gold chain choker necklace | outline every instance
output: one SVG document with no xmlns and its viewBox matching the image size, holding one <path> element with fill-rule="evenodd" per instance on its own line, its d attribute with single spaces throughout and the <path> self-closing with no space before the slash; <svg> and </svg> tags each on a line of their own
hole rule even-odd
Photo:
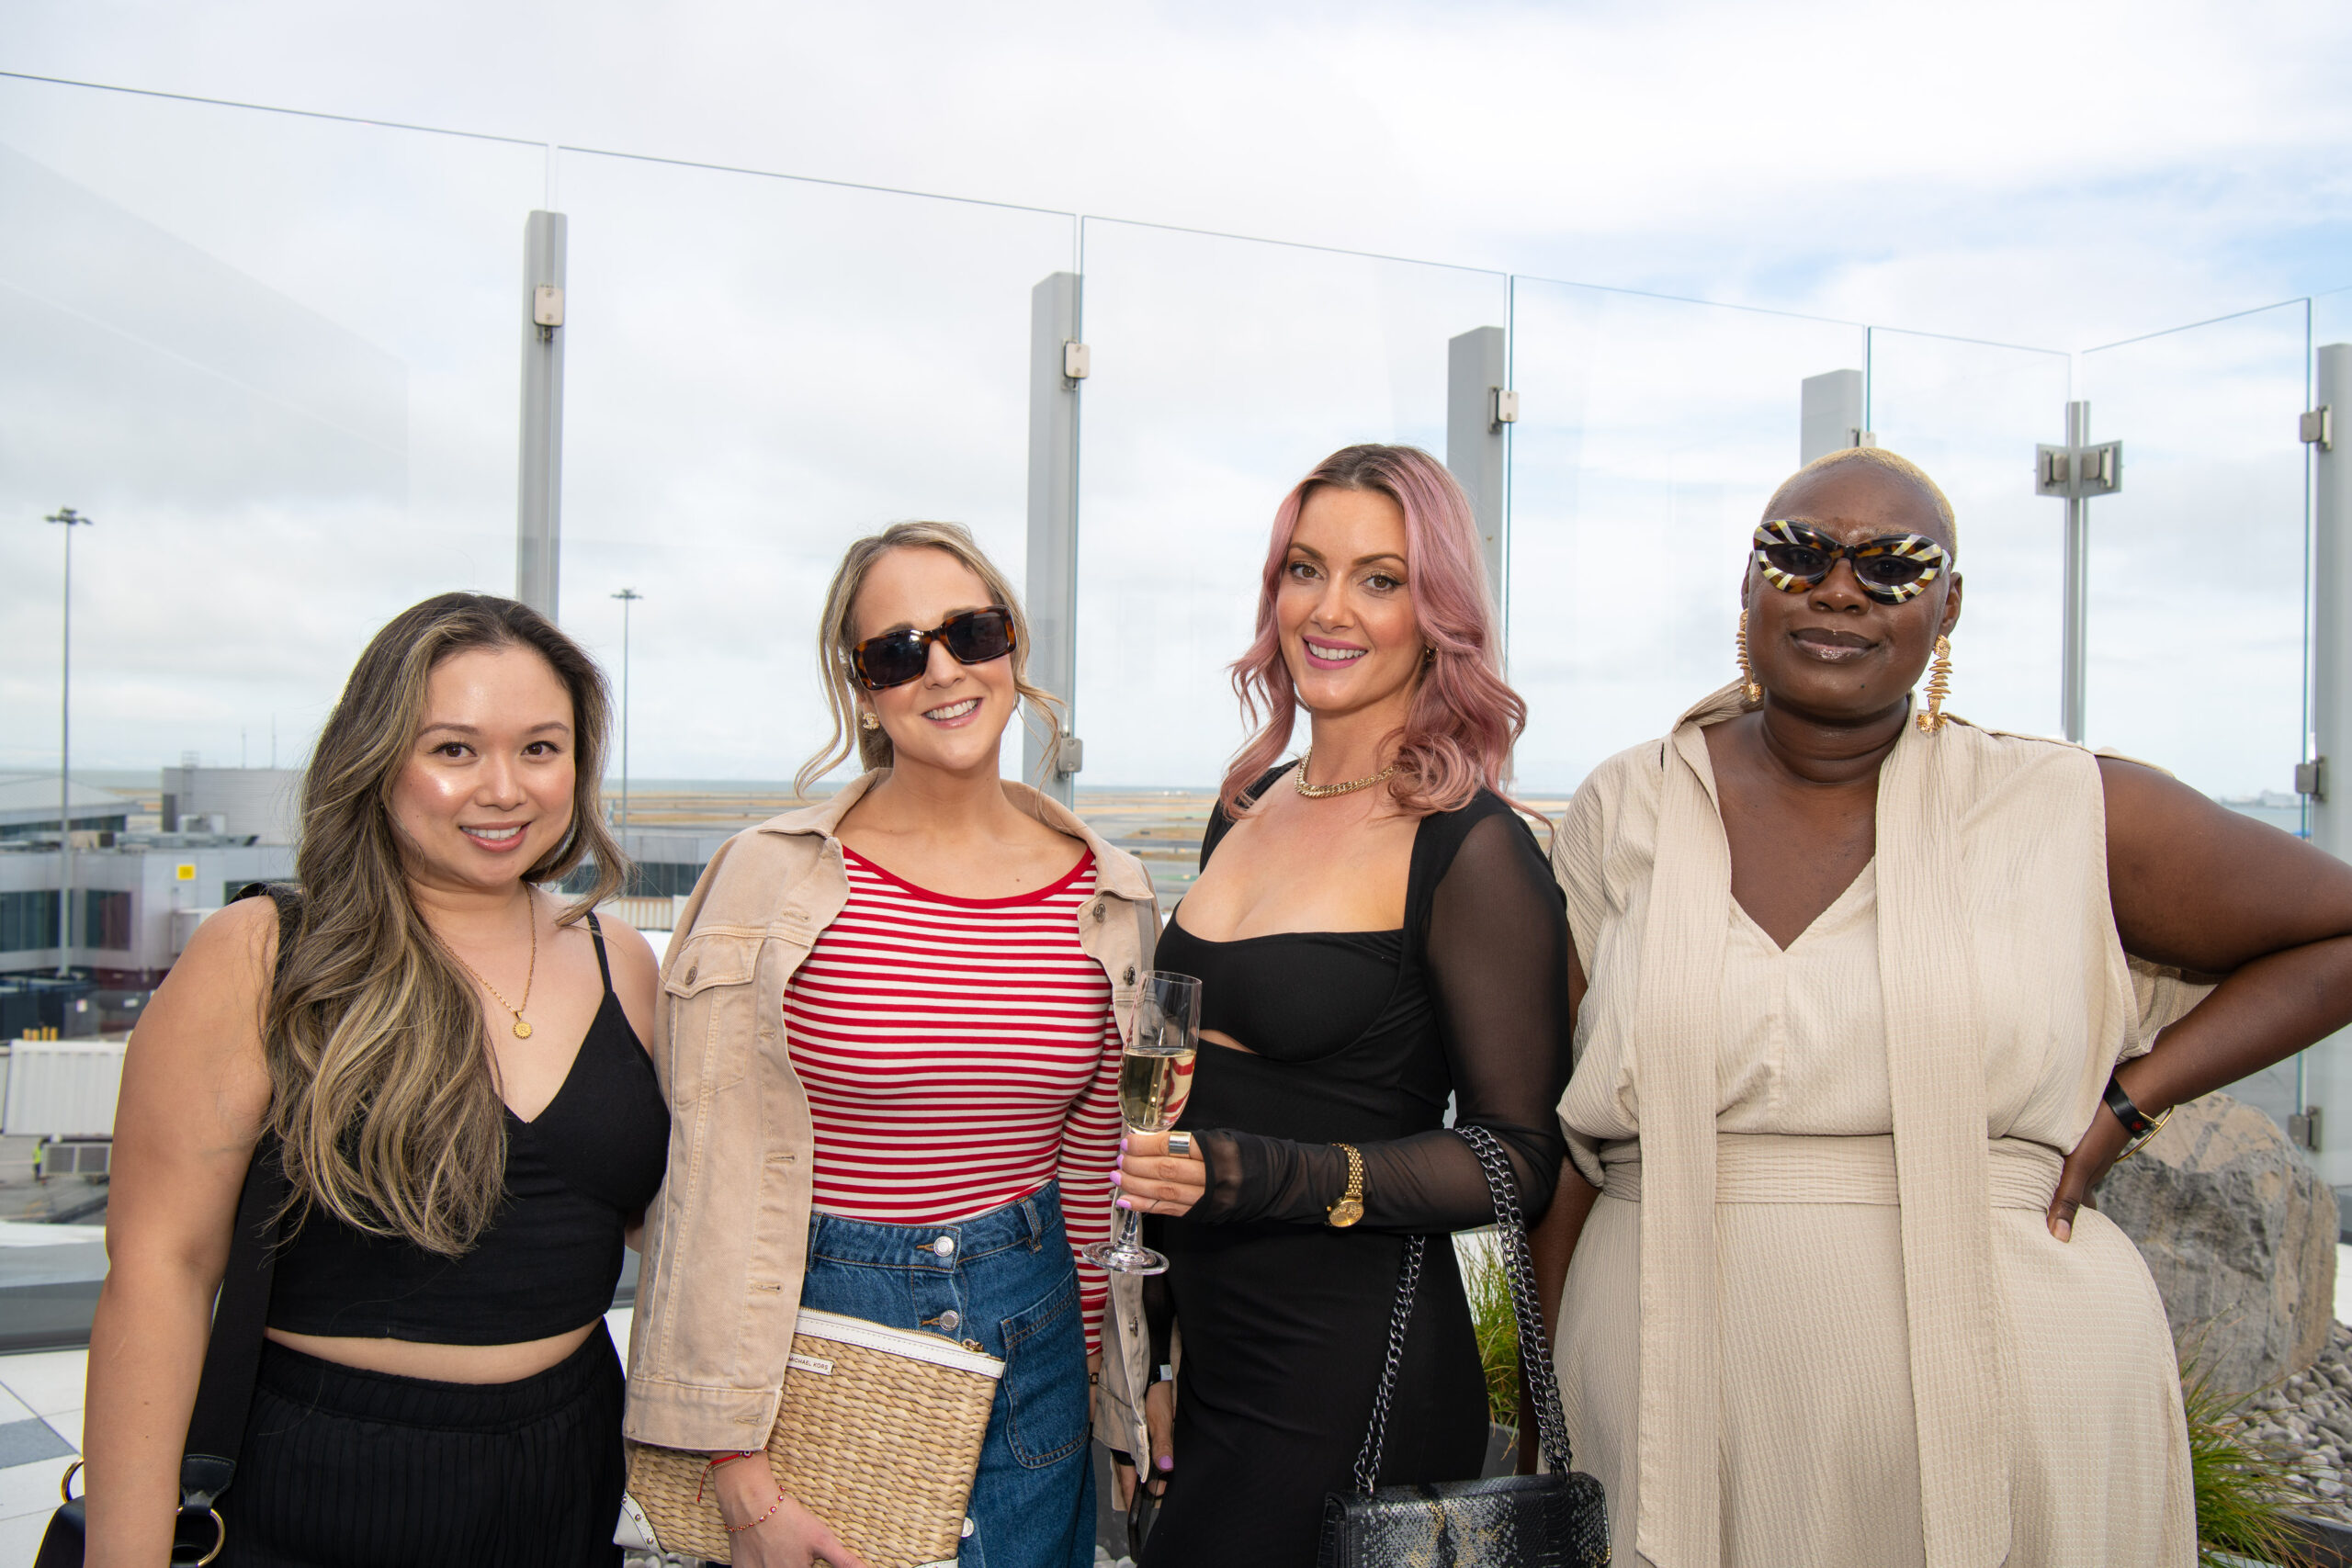
<svg viewBox="0 0 2352 1568">
<path fill-rule="evenodd" d="M 1294 776 L 1295 789 L 1300 795 L 1312 799 L 1329 798 L 1359 791 L 1385 782 L 1396 773 L 1398 766 L 1394 762 L 1374 774 L 1352 781 L 1318 786 L 1309 784 L 1306 781 L 1307 769 L 1311 761 L 1311 749 L 1302 754 L 1299 765 Z"/>
</svg>

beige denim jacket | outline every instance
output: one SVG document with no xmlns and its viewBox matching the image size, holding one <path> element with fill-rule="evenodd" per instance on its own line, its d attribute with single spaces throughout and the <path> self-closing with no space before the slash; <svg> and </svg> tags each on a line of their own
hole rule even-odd
<svg viewBox="0 0 2352 1568">
<path fill-rule="evenodd" d="M 775 1421 L 801 1295 L 811 1202 L 811 1125 L 808 1103 L 783 1038 L 785 989 L 820 934 L 845 906 L 849 891 L 836 825 L 887 771 L 876 771 L 820 804 L 777 817 L 729 840 L 708 864 L 683 911 L 663 963 L 652 1056 L 673 1118 L 665 1179 L 648 1213 L 631 1339 L 626 1434 L 638 1441 L 695 1451 L 763 1448 Z M 1085 842 L 1097 861 L 1098 893 L 1080 911 L 1080 946 L 1105 969 L 1122 1035 L 1130 1031 L 1136 977 L 1149 965 L 1159 925 L 1152 884 L 1136 858 L 1104 841 L 1065 807 L 1022 784 L 1006 783 L 1007 796 L 1051 826 Z M 1097 1433 L 1113 1448 L 1147 1452 L 1140 1413 L 1149 1352 L 1137 1279 L 1114 1275 L 1103 1328 L 1102 1371 L 1093 1411 Z"/>
</svg>

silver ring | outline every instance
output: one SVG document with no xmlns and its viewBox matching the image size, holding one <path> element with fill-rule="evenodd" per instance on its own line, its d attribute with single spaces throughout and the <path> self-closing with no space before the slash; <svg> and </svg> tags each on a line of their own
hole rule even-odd
<svg viewBox="0 0 2352 1568">
<path fill-rule="evenodd" d="M 1177 1131 L 1168 1134 L 1167 1154 L 1170 1156 L 1180 1158 L 1192 1158 L 1193 1154 L 1193 1136 L 1189 1132 Z"/>
</svg>

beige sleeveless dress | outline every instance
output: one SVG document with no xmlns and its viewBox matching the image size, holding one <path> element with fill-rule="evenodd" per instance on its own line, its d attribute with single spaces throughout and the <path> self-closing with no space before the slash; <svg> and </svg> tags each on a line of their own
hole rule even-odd
<svg viewBox="0 0 2352 1568">
<path fill-rule="evenodd" d="M 2126 962 L 2107 901 L 2103 797 L 2094 758 L 2079 748 L 1951 725 L 1930 737 L 1909 726 L 1881 773 L 1875 860 L 1785 952 L 1737 906 L 1702 728 L 1740 711 L 1730 686 L 1688 712 L 1669 738 L 1613 757 L 1585 782 L 1555 835 L 1555 860 L 1590 992 L 1576 1023 L 1576 1069 L 1559 1110 L 1578 1169 L 1601 1189 L 1567 1276 L 1556 1356 L 1577 1464 L 1607 1486 L 1616 1562 L 1668 1568 L 2132 1564 L 2186 1568 L 2194 1562 L 2194 1512 L 2175 1354 L 2160 1301 L 2135 1247 L 2087 1208 L 2062 1245 L 2042 1220 L 2064 1152 L 2080 1139 L 2111 1068 L 2203 995 L 2178 976 Z"/>
</svg>

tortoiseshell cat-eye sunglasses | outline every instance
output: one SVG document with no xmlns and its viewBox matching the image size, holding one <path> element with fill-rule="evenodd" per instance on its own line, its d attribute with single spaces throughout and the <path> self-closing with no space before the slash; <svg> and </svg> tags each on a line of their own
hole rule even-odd
<svg viewBox="0 0 2352 1568">
<path fill-rule="evenodd" d="M 1759 525 L 1753 537 L 1754 558 L 1767 583 L 1783 592 L 1801 593 L 1824 582 L 1840 558 L 1851 560 L 1856 579 L 1865 595 L 1881 604 L 1900 604 L 1918 595 L 1950 566 L 1950 554 L 1932 539 L 1915 534 L 1887 535 L 1844 546 L 1806 523 L 1775 519 Z"/>
</svg>

